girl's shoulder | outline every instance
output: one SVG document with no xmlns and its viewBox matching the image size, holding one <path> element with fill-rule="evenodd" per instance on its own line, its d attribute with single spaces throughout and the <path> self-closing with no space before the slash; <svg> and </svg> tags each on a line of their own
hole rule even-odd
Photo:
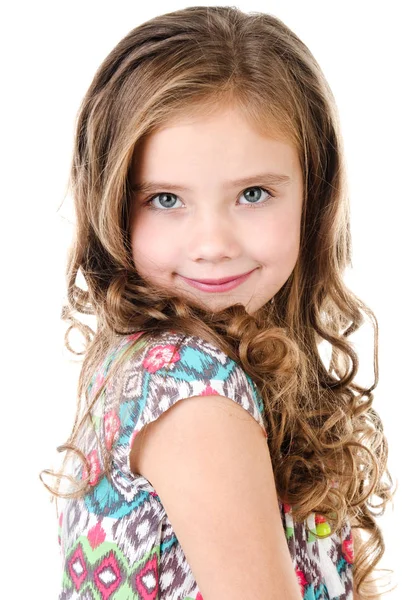
<svg viewBox="0 0 404 600">
<path fill-rule="evenodd" d="M 150 374 L 166 375 L 176 376 L 178 380 L 181 376 L 186 380 L 198 379 L 202 380 L 214 376 L 217 380 L 226 378 L 231 374 L 235 374 L 239 379 L 244 378 L 256 393 L 256 385 L 240 364 L 231 358 L 216 345 L 196 335 L 185 334 L 177 331 L 167 331 L 158 334 L 146 335 L 142 332 L 133 333 L 122 337 L 110 350 L 104 362 L 103 368 L 107 371 L 114 361 L 126 355 L 123 362 L 125 372 L 145 371 Z"/>
<path fill-rule="evenodd" d="M 141 428 L 146 424 L 157 419 L 162 413 L 179 400 L 197 396 L 224 396 L 236 402 L 252 415 L 266 433 L 264 404 L 255 383 L 240 365 L 215 345 L 197 336 L 171 331 L 144 337 L 141 332 L 124 336 L 115 346 L 106 358 L 104 366 L 96 378 L 96 384 L 101 386 L 107 375 L 107 371 L 114 362 L 123 359 L 121 367 L 107 384 L 106 399 L 103 405 L 107 412 L 114 410 L 128 418 L 132 427 Z"/>
<path fill-rule="evenodd" d="M 225 381 L 236 389 L 243 383 L 259 404 L 260 402 L 257 386 L 252 379 L 245 371 L 240 363 L 235 361 L 216 345 L 199 336 L 173 331 L 169 331 L 154 336 L 147 342 L 136 334 L 124 343 L 139 343 L 140 350 L 136 364 L 140 363 L 140 367 L 150 373 L 158 373 L 184 380 L 190 382 L 194 380 L 203 382 L 210 381 Z M 259 410 L 263 411 L 263 405 Z"/>
</svg>

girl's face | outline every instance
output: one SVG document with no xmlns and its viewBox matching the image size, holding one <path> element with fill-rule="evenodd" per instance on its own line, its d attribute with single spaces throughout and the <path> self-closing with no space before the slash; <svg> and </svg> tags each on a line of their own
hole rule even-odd
<svg viewBox="0 0 404 600">
<path fill-rule="evenodd" d="M 212 116 L 175 122 L 152 133 L 137 150 L 133 166 L 132 185 L 137 190 L 131 209 L 131 248 L 136 269 L 145 280 L 196 301 L 213 312 L 241 302 L 250 315 L 268 302 L 282 287 L 292 272 L 298 258 L 303 197 L 303 179 L 297 151 L 293 146 L 259 133 L 249 125 L 239 111 L 227 108 Z M 209 286 L 196 287 L 189 280 L 233 278 L 252 272 L 232 289 Z M 282 181 L 272 181 L 268 174 L 281 177 Z"/>
</svg>

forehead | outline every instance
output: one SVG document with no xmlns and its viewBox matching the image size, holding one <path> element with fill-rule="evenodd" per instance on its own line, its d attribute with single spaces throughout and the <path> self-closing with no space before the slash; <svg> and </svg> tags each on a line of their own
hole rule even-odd
<svg viewBox="0 0 404 600">
<path fill-rule="evenodd" d="M 253 126 L 239 110 L 227 109 L 206 114 L 185 114 L 178 118 L 167 121 L 147 134 L 137 144 L 133 155 L 132 168 L 136 177 L 145 170 L 154 173 L 158 169 L 160 175 L 161 169 L 168 174 L 186 169 L 190 173 L 195 172 L 196 167 L 205 165 L 215 172 L 219 167 L 222 171 L 229 164 L 229 173 L 234 180 L 237 175 L 248 175 L 254 167 L 254 172 L 268 172 L 268 167 L 283 169 L 288 168 L 293 170 L 299 168 L 299 156 L 295 145 L 278 129 L 259 130 L 257 126 Z M 242 173 L 234 174 L 235 170 L 243 169 Z"/>
<path fill-rule="evenodd" d="M 234 134 L 240 131 L 244 132 L 248 130 L 250 134 L 260 137 L 264 137 L 284 142 L 297 147 L 295 135 L 285 126 L 275 122 L 275 120 L 268 115 L 262 117 L 248 113 L 232 106 L 225 106 L 212 109 L 204 109 L 200 107 L 186 112 L 182 112 L 174 116 L 155 126 L 138 141 L 137 147 L 142 150 L 149 140 L 158 138 L 160 139 L 168 132 L 175 134 L 184 129 L 197 133 L 198 130 L 205 129 L 209 131 L 223 127 L 227 127 L 234 130 Z"/>
</svg>

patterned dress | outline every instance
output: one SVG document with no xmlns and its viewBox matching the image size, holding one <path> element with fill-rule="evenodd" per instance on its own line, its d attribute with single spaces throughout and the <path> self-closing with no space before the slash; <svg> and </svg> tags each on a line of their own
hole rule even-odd
<svg viewBox="0 0 404 600">
<path fill-rule="evenodd" d="M 131 472 L 129 462 L 130 449 L 134 438 L 144 425 L 155 420 L 178 400 L 194 396 L 218 394 L 232 399 L 243 407 L 261 426 L 266 434 L 263 402 L 254 383 L 241 367 L 216 347 L 198 337 L 167 332 L 147 342 L 135 334 L 122 337 L 95 374 L 90 385 L 90 396 L 98 390 L 112 364 L 130 345 L 136 350 L 125 363 L 118 376 L 111 378 L 96 404 L 93 420 L 98 436 L 112 454 L 112 472 L 110 481 L 102 472 L 102 459 L 96 443 L 88 442 L 86 453 L 90 466 L 90 492 L 81 498 L 62 501 L 59 523 L 59 539 L 62 557 L 63 573 L 60 600 L 204 600 L 171 523 L 155 490 L 147 479 Z M 312 532 L 327 533 L 329 526 L 320 515 L 313 514 L 302 524 L 294 523 L 292 507 L 279 501 L 279 509 L 289 549 L 304 600 L 353 600 L 353 545 L 349 520 L 340 533 L 321 539 L 314 538 Z M 89 476 L 81 465 L 75 473 L 80 477 Z M 178 351 L 175 345 L 182 339 L 182 345 Z"/>
</svg>

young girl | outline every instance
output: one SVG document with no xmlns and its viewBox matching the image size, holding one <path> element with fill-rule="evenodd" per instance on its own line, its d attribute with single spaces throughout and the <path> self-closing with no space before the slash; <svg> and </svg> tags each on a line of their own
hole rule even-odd
<svg viewBox="0 0 404 600">
<path fill-rule="evenodd" d="M 299 38 L 277 18 L 263 13 L 246 14 L 235 8 L 196 6 L 159 16 L 133 29 L 109 54 L 97 72 L 79 111 L 71 176 L 78 225 L 68 267 L 68 304 L 62 316 L 82 331 L 88 341 L 79 381 L 77 414 L 69 441 L 58 449 L 66 452 L 63 466 L 55 484 L 45 484 L 64 504 L 59 516 L 63 577 L 59 599 L 271 600 L 379 598 L 370 580 L 384 551 L 383 535 L 375 517 L 373 495 L 380 497 L 381 513 L 393 496 L 382 423 L 372 405 L 377 379 L 377 337 L 375 359 L 376 382 L 368 390 L 355 382 L 359 361 L 349 337 L 370 316 L 377 335 L 377 321 L 372 311 L 347 288 L 342 275 L 351 262 L 349 207 L 341 138 L 333 95 L 316 60 Z M 96 332 L 74 318 L 74 311 L 96 315 Z M 86 291 L 76 284 L 80 272 L 88 285 Z"/>
</svg>

